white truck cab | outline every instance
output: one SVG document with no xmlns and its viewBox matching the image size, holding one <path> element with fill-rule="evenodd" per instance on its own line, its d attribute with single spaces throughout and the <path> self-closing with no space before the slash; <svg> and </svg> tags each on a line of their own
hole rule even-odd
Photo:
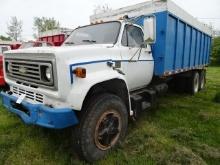
<svg viewBox="0 0 220 165">
<path fill-rule="evenodd" d="M 4 60 L 6 81 L 11 88 L 7 91 L 2 93 L 3 99 L 3 104 L 12 112 L 20 116 L 26 124 L 34 124 L 49 128 L 59 129 L 83 123 L 79 130 L 83 133 L 84 127 L 92 118 L 94 123 L 88 123 L 98 130 L 103 124 L 103 122 L 107 122 L 106 128 L 102 128 L 98 133 L 102 132 L 103 139 L 99 141 L 99 135 L 95 138 L 96 143 L 93 147 L 103 153 L 97 157 L 96 155 L 90 160 L 97 159 L 106 151 L 117 143 L 124 136 L 127 126 L 128 116 L 134 114 L 131 106 L 130 93 L 136 90 L 145 88 L 151 82 L 153 75 L 154 63 L 150 45 L 146 44 L 142 27 L 124 20 L 121 20 L 89 25 L 75 29 L 70 36 L 64 43 L 62 47 L 56 48 L 36 48 L 22 49 L 5 53 Z M 99 106 L 104 107 L 97 112 L 90 109 L 99 109 Z M 82 135 L 78 140 L 84 143 L 85 138 L 81 139 Z M 79 116 L 79 112 L 83 114 L 83 120 Z M 105 140 L 108 133 L 110 139 Z M 98 112 L 101 114 L 92 114 Z"/>
</svg>

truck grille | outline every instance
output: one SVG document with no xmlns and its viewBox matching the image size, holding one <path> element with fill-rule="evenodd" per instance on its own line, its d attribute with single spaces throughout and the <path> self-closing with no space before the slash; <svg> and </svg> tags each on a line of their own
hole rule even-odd
<svg viewBox="0 0 220 165">
<path fill-rule="evenodd" d="M 18 81 L 25 82 L 35 85 L 40 85 L 38 84 L 49 86 L 53 86 L 53 77 L 51 80 L 47 80 L 45 76 L 45 68 L 50 67 L 52 72 L 52 65 L 50 62 L 33 61 L 21 60 L 17 60 L 5 59 L 6 72 L 7 76 Z M 52 74 L 54 73 L 50 73 Z"/>
<path fill-rule="evenodd" d="M 40 103 L 43 103 L 44 98 L 42 94 L 37 93 L 30 91 L 20 88 L 13 86 L 12 88 L 12 92 L 17 95 L 21 95 L 24 94 L 26 95 L 26 99 L 27 98 Z"/>
</svg>

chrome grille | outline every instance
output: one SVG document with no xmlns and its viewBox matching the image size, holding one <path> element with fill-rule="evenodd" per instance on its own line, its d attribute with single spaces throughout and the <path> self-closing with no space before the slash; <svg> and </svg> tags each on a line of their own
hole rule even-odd
<svg viewBox="0 0 220 165">
<path fill-rule="evenodd" d="M 26 99 L 27 98 L 40 103 L 43 103 L 44 97 L 42 94 L 37 93 L 30 91 L 20 88 L 13 86 L 12 88 L 12 92 L 17 95 L 21 95 L 24 94 L 26 95 Z"/>
<path fill-rule="evenodd" d="M 23 60 L 19 60 L 5 59 L 6 72 L 7 76 L 16 80 L 17 81 L 27 82 L 31 84 L 36 85 L 40 84 L 48 86 L 53 86 L 53 80 L 52 78 L 49 82 L 45 79 L 45 75 L 42 75 L 45 67 L 51 67 L 51 71 L 52 69 L 52 64 L 49 62 L 33 61 Z"/>
<path fill-rule="evenodd" d="M 29 63 L 31 62 L 27 63 L 24 63 L 16 61 L 10 61 L 8 64 L 9 70 L 11 75 L 18 77 L 20 77 L 32 80 L 33 79 L 39 80 L 41 79 L 40 76 L 40 68 L 39 64 Z"/>
</svg>

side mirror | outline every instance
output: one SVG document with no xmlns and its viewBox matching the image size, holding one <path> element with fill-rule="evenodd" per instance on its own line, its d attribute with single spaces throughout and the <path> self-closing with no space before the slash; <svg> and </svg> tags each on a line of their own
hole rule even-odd
<svg viewBox="0 0 220 165">
<path fill-rule="evenodd" d="M 149 16 L 144 19 L 143 27 L 144 33 L 144 39 L 146 43 L 151 44 L 152 44 L 156 42 L 156 17 L 152 15 L 153 16 Z"/>
</svg>

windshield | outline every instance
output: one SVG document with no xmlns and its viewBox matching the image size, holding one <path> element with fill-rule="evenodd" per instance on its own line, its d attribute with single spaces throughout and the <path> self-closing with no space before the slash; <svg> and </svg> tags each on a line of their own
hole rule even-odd
<svg viewBox="0 0 220 165">
<path fill-rule="evenodd" d="M 71 35 L 67 39 L 64 44 L 65 45 L 75 45 L 94 44 L 115 44 L 117 41 L 118 36 L 120 29 L 121 23 L 119 22 L 109 22 L 107 23 L 106 23 L 91 25 L 79 28 L 73 31 Z"/>
</svg>

